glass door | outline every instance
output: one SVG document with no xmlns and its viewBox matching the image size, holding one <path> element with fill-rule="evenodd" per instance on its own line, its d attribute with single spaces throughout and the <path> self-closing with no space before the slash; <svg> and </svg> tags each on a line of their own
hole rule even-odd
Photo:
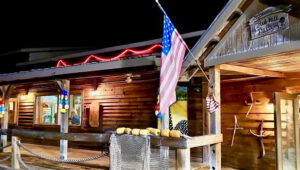
<svg viewBox="0 0 300 170">
<path fill-rule="evenodd" d="M 299 106 L 299 99 L 297 95 L 295 95 L 284 93 L 275 93 L 276 103 L 276 112 L 275 116 L 276 120 L 276 140 L 277 162 L 277 170 L 299 170 L 300 157 L 299 152 L 300 151 L 299 144 L 299 130 L 298 126 Z"/>
</svg>

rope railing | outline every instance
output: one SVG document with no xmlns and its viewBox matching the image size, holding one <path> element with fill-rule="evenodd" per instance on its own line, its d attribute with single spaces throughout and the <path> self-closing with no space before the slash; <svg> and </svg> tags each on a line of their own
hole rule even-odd
<svg viewBox="0 0 300 170">
<path fill-rule="evenodd" d="M 0 159 L 0 163 L 4 162 L 12 158 L 10 157 L 12 156 L 6 156 L 8 157 L 4 157 L 3 159 Z M 0 169 L 13 169 L 5 165 L 2 165 L 0 164 Z M 8 147 L 8 146 L 7 145 L 7 147 Z"/>
<path fill-rule="evenodd" d="M 27 147 L 23 145 L 19 140 L 17 143 L 17 144 L 26 151 L 34 156 L 39 157 L 37 158 L 45 159 L 51 161 L 63 163 L 73 163 L 84 162 L 93 160 L 98 159 L 102 157 L 108 156 L 108 152 L 101 153 L 101 154 L 90 157 L 78 159 L 70 159 L 64 160 L 56 158 L 54 158 L 47 156 L 39 154 L 31 150 Z"/>
<path fill-rule="evenodd" d="M 27 165 L 21 158 L 21 155 L 19 154 L 18 153 L 17 158 L 18 160 L 22 166 L 25 170 L 40 170 L 37 168 L 32 168 Z"/>
<path fill-rule="evenodd" d="M 3 135 L 11 136 L 12 146 L 12 169 L 18 169 L 21 163 L 24 168 L 26 168 L 26 164 L 17 156 L 20 155 L 20 148 L 24 149 L 27 152 L 36 157 L 50 161 L 64 163 L 71 163 L 84 162 L 93 160 L 98 159 L 105 156 L 109 156 L 109 152 L 101 152 L 101 154 L 93 156 L 87 158 L 75 159 L 69 159 L 65 160 L 51 157 L 40 154 L 33 151 L 24 145 L 20 142 L 20 138 L 48 140 L 66 140 L 76 142 L 91 142 L 102 143 L 106 144 L 110 142 L 110 138 L 111 134 L 95 133 L 63 133 L 55 132 L 39 131 L 19 129 L 0 129 L 0 134 Z M 150 145 L 154 147 L 160 147 L 164 146 L 179 149 L 188 149 L 203 146 L 209 145 L 222 142 L 223 138 L 222 134 L 215 135 L 211 135 L 197 136 L 186 138 L 179 138 L 157 137 L 150 137 Z M 6 167 L 0 165 L 0 169 Z M 11 145 L 7 145 L 3 149 L 8 147 Z"/>
<path fill-rule="evenodd" d="M 6 156 L 8 157 L 4 157 L 3 159 L 0 159 L 0 163 L 4 162 L 10 159 L 12 157 L 10 156 Z"/>
<path fill-rule="evenodd" d="M 5 165 L 1 165 L 0 163 L 0 169 L 9 170 L 13 170 L 13 168 L 11 168 Z"/>
</svg>

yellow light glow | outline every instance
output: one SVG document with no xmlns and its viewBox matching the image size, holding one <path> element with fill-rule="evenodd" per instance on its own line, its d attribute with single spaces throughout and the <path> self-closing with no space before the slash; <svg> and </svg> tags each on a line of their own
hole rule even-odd
<svg viewBox="0 0 300 170">
<path fill-rule="evenodd" d="M 98 91 L 94 91 L 94 90 L 90 92 L 91 96 L 95 96 L 100 95 L 100 92 Z"/>
<path fill-rule="evenodd" d="M 269 103 L 267 106 L 268 110 L 273 111 L 274 111 L 274 104 L 273 103 Z"/>
<path fill-rule="evenodd" d="M 126 80 L 127 83 L 131 83 L 132 81 L 131 77 L 127 77 Z"/>
<path fill-rule="evenodd" d="M 21 100 L 25 100 L 26 99 L 26 95 L 21 95 L 20 98 Z"/>
<path fill-rule="evenodd" d="M 32 92 L 28 93 L 27 95 L 25 94 L 20 95 L 20 100 L 34 100 L 34 93 L 30 93 Z"/>
</svg>

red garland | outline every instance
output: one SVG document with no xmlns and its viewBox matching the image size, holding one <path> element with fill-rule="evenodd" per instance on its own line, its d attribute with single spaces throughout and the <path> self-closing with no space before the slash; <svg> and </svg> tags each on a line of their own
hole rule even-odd
<svg viewBox="0 0 300 170">
<path fill-rule="evenodd" d="M 82 62 L 76 63 L 79 64 L 84 64 L 90 62 L 91 59 L 94 59 L 99 62 L 100 61 L 108 61 L 119 60 L 121 58 L 125 57 L 128 52 L 132 53 L 134 55 L 141 55 L 146 54 L 151 52 L 155 49 L 159 47 L 160 48 L 162 48 L 163 47 L 159 44 L 154 44 L 154 45 L 148 48 L 149 49 L 141 50 L 125 49 L 124 51 L 117 55 L 109 58 L 102 57 L 94 55 L 93 54 L 89 56 Z M 67 66 L 71 66 L 71 65 L 67 63 L 63 60 L 59 60 L 56 65 L 56 67 Z"/>
</svg>

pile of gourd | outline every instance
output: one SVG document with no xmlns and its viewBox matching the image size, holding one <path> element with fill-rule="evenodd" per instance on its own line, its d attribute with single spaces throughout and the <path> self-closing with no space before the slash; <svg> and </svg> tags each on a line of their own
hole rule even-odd
<svg viewBox="0 0 300 170">
<path fill-rule="evenodd" d="M 116 133 L 119 135 L 125 134 L 129 134 L 137 136 L 145 136 L 150 135 L 154 136 L 171 137 L 180 138 L 181 136 L 181 132 L 177 130 L 168 130 L 166 129 L 161 131 L 161 130 L 154 128 L 150 128 L 152 127 L 145 129 L 138 129 L 134 128 L 134 129 L 122 127 L 121 128 L 117 128 Z"/>
</svg>

